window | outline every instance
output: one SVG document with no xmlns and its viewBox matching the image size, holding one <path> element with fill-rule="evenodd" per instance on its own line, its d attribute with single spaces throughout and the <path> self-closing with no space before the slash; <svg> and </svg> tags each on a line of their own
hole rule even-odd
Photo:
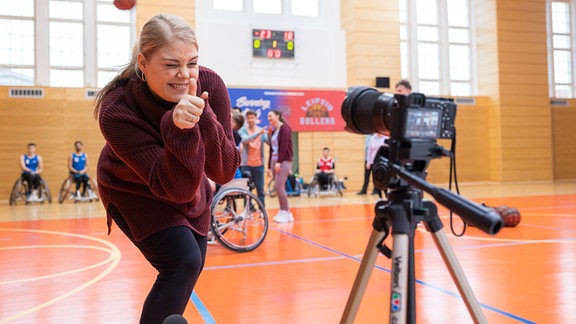
<svg viewBox="0 0 576 324">
<path fill-rule="evenodd" d="M 402 77 L 411 81 L 415 90 L 430 95 L 443 95 L 466 96 L 472 95 L 474 91 L 474 78 L 472 70 L 473 63 L 469 0 L 399 0 L 401 49 L 401 73 Z"/>
<path fill-rule="evenodd" d="M 243 11 L 243 0 L 213 0 L 213 8 L 216 10 L 220 10 L 239 11 Z"/>
<path fill-rule="evenodd" d="M 281 14 L 282 12 L 282 1 L 280 0 L 253 0 L 253 9 L 254 13 L 273 14 Z"/>
<path fill-rule="evenodd" d="M 125 11 L 115 8 L 112 0 L 51 0 L 45 1 L 23 0 L 0 0 L 0 85 L 19 85 L 23 86 L 44 85 L 58 87 L 102 87 L 117 74 L 118 69 L 129 62 L 135 37 L 135 17 L 134 10 Z"/>
<path fill-rule="evenodd" d="M 0 85 L 7 85 L 30 86 L 34 85 L 34 73 L 35 45 L 34 40 L 35 36 L 34 11 L 34 0 L 23 0 L 19 1 L 5 0 L 0 0 L 0 14 L 4 18 L 0 18 Z"/>
<path fill-rule="evenodd" d="M 573 61 L 574 55 L 572 41 L 571 2 L 567 1 L 551 1 L 549 5 L 549 14 L 548 18 L 549 28 L 549 49 L 550 91 L 550 96 L 558 98 L 570 98 L 574 97 L 574 84 Z"/>
<path fill-rule="evenodd" d="M 291 14 L 297 16 L 318 17 L 318 0 L 291 0 Z"/>
</svg>

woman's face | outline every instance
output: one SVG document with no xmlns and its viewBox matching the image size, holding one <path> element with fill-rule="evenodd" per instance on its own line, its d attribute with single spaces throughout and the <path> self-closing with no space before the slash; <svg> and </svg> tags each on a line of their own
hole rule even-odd
<svg viewBox="0 0 576 324">
<path fill-rule="evenodd" d="M 269 123 L 271 126 L 276 127 L 279 123 L 279 116 L 277 115 L 273 112 L 269 112 L 267 116 Z"/>
<path fill-rule="evenodd" d="M 188 94 L 191 78 L 193 78 L 192 82 L 197 82 L 199 72 L 198 63 L 198 51 L 196 47 L 193 43 L 180 41 L 175 41 L 159 49 L 149 57 L 145 57 L 142 53 L 138 54 L 138 61 L 139 67 L 144 74 L 149 88 L 156 95 L 162 99 L 169 102 L 178 102 L 184 95 Z"/>
</svg>

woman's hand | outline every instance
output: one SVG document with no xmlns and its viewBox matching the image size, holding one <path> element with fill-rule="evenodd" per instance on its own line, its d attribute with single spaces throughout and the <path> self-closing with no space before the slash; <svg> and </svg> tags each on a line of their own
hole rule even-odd
<svg viewBox="0 0 576 324">
<path fill-rule="evenodd" d="M 276 164 L 275 162 L 274 169 L 274 173 L 278 174 L 280 171 L 281 167 L 281 163 L 277 162 Z"/>
<path fill-rule="evenodd" d="M 208 98 L 208 92 L 203 92 L 200 97 L 196 97 L 197 86 L 196 79 L 190 77 L 188 89 L 189 89 L 188 94 L 184 95 L 176 105 L 173 111 L 173 121 L 176 127 L 183 129 L 192 129 L 198 122 L 205 106 L 205 102 Z"/>
</svg>

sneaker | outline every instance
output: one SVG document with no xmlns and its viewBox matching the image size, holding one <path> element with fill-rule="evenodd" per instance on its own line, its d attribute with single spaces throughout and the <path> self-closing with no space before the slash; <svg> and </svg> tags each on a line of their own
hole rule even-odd
<svg viewBox="0 0 576 324">
<path fill-rule="evenodd" d="M 294 222 L 294 217 L 292 213 L 288 211 L 284 212 L 286 213 L 288 218 L 290 222 Z"/>
<path fill-rule="evenodd" d="M 366 195 L 367 194 L 366 191 L 361 191 L 356 194 L 358 195 Z"/>
<path fill-rule="evenodd" d="M 291 213 L 283 210 L 280 210 L 277 215 L 273 218 L 274 221 L 278 223 L 285 223 L 292 222 L 294 219 Z"/>
</svg>

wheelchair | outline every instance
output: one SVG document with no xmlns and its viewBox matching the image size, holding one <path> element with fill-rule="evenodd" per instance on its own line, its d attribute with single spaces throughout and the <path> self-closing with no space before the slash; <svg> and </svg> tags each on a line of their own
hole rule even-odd
<svg viewBox="0 0 576 324">
<path fill-rule="evenodd" d="M 29 184 L 21 175 L 15 182 L 12 189 L 10 196 L 9 203 L 11 206 L 17 204 L 17 202 L 22 201 L 27 205 L 31 203 L 38 202 L 43 203 L 46 201 L 51 204 L 52 198 L 50 190 L 46 181 L 41 177 L 40 182 L 39 193 L 36 195 L 32 194 L 28 196 L 27 195 Z"/>
<path fill-rule="evenodd" d="M 248 252 L 253 250 L 262 244 L 267 234 L 269 223 L 267 213 L 262 202 L 250 190 L 248 179 L 244 178 L 233 179 L 233 180 L 219 188 L 215 194 L 211 204 L 211 221 L 210 225 L 212 237 L 225 247 L 236 252 Z"/>
<path fill-rule="evenodd" d="M 300 180 L 301 178 L 290 174 L 287 178 L 285 186 L 287 196 L 300 196 L 303 191 L 303 186 Z M 267 185 L 267 192 L 270 198 L 276 197 L 277 193 L 274 178 L 271 178 Z"/>
<path fill-rule="evenodd" d="M 88 186 L 85 190 L 84 195 L 79 191 L 74 191 L 75 181 L 73 175 L 69 175 L 63 182 L 60 188 L 58 196 L 58 201 L 61 205 L 65 200 L 72 200 L 76 203 L 81 202 L 86 202 L 99 201 L 99 197 L 97 195 L 97 186 L 95 181 L 90 177 L 89 178 Z"/>
<path fill-rule="evenodd" d="M 337 195 L 341 197 L 343 196 L 342 186 L 340 184 L 336 174 L 332 173 L 326 174 L 328 175 L 326 183 L 320 184 L 319 174 L 315 173 L 310 182 L 307 189 L 307 193 L 308 197 L 314 196 L 317 197 L 324 194 L 329 195 Z"/>
</svg>

